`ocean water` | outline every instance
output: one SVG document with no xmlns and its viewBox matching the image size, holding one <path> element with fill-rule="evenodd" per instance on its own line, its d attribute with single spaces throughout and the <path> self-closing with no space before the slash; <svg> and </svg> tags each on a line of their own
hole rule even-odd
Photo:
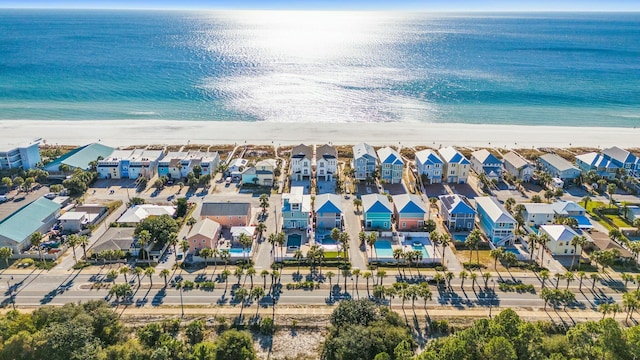
<svg viewBox="0 0 640 360">
<path fill-rule="evenodd" d="M 0 120 L 38 119 L 120 119 L 225 120 L 291 122 L 454 122 L 458 123 L 633 127 L 640 124 L 640 14 L 438 14 L 416 13 L 253 11 L 225 12 L 75 11 L 66 10 L 0 10 Z"/>
</svg>

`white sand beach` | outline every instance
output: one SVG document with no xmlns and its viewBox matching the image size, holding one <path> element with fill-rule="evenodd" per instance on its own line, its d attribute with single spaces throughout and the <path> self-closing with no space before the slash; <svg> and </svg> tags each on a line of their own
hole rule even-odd
<svg viewBox="0 0 640 360">
<path fill-rule="evenodd" d="M 353 144 L 364 141 L 374 145 L 392 145 L 400 143 L 405 146 L 424 145 L 436 147 L 452 145 L 461 146 L 484 146 L 513 148 L 536 147 L 606 147 L 615 145 L 628 148 L 640 146 L 640 129 L 632 128 L 490 125 L 420 123 L 285 123 L 263 122 L 201 121 L 143 120 L 74 121 L 3 120 L 0 124 L 0 145 L 22 145 L 37 138 L 42 138 L 49 144 L 79 145 L 94 142 L 100 142 L 110 146 L 123 146 L 141 144 L 224 144 L 235 143 L 288 145 L 302 143 L 314 143 Z"/>
</svg>

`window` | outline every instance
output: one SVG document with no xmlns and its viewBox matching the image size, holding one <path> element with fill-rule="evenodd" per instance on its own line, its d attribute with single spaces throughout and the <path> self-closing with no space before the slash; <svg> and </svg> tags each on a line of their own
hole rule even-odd
<svg viewBox="0 0 640 360">
<path fill-rule="evenodd" d="M 450 173 L 450 175 L 454 175 L 455 173 L 455 172 L 453 169 Z"/>
<path fill-rule="evenodd" d="M 402 226 L 400 227 L 405 228 L 406 228 L 406 222 L 402 222 Z"/>
<path fill-rule="evenodd" d="M 564 249 L 564 254 L 567 254 L 568 250 L 569 249 Z"/>
</svg>

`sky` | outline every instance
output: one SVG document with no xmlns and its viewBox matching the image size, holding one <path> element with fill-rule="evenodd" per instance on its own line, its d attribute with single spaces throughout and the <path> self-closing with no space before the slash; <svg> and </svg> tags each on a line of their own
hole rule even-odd
<svg viewBox="0 0 640 360">
<path fill-rule="evenodd" d="M 125 9 L 182 9 L 243 10 L 247 9 L 258 10 L 408 10 L 431 11 L 622 11 L 640 11 L 640 0 L 634 0 L 383 0 L 270 0 L 121 0 L 0 0 L 0 8 L 32 8 Z"/>
</svg>

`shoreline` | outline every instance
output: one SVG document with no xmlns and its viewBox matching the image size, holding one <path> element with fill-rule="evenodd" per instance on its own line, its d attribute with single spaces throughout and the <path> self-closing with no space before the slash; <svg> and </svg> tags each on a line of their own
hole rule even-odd
<svg viewBox="0 0 640 360">
<path fill-rule="evenodd" d="M 57 120 L 0 120 L 1 146 L 22 146 L 35 139 L 42 138 L 47 144 L 76 145 L 98 142 L 115 147 L 146 144 L 229 144 L 233 143 L 291 145 L 303 143 L 330 143 L 342 145 L 366 142 L 375 146 L 400 144 L 406 146 L 424 145 L 433 147 L 446 146 L 497 147 L 513 148 L 540 147 L 604 147 L 617 146 L 625 148 L 638 147 L 640 136 L 640 128 L 503 125 L 480 125 L 476 124 L 401 122 L 385 123 L 306 123 L 211 121 L 131 120 L 75 120 L 71 121 Z"/>
</svg>

